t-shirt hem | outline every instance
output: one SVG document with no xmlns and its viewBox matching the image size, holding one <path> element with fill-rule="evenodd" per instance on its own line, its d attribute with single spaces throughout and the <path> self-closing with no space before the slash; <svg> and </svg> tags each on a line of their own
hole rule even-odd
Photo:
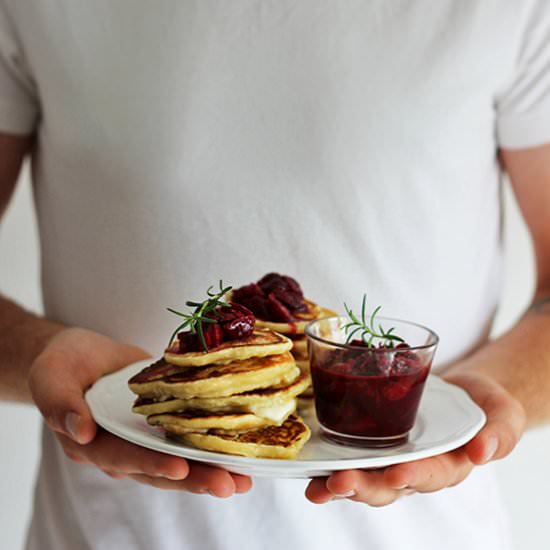
<svg viewBox="0 0 550 550">
<path fill-rule="evenodd" d="M 500 118 L 497 122 L 497 140 L 500 147 L 510 149 L 518 149 L 534 147 L 550 143 L 550 109 L 546 110 L 547 111 L 513 116 L 507 116 Z"/>
</svg>

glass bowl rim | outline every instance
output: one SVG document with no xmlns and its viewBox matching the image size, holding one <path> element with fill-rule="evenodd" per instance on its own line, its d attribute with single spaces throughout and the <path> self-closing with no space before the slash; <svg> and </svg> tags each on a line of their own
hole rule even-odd
<svg viewBox="0 0 550 550">
<path fill-rule="evenodd" d="M 332 341 L 313 334 L 311 334 L 311 328 L 314 324 L 332 319 L 347 319 L 342 315 L 335 315 L 312 320 L 305 326 L 305 335 L 310 338 L 328 345 L 351 350 L 359 350 L 380 353 L 395 353 L 404 350 L 399 348 L 367 348 L 363 346 L 349 344 Z M 408 324 L 427 331 L 433 339 L 432 343 L 414 346 L 409 346 L 406 350 L 411 351 L 425 350 L 431 348 L 436 348 L 439 342 L 439 338 L 438 334 L 428 327 L 419 323 L 391 317 L 378 316 L 377 319 L 385 321 L 396 321 L 400 323 Z"/>
</svg>

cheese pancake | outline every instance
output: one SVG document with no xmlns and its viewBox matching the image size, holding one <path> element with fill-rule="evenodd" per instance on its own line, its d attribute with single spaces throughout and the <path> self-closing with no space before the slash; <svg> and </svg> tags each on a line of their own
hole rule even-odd
<svg viewBox="0 0 550 550">
<path fill-rule="evenodd" d="M 284 353 L 292 348 L 292 342 L 286 337 L 267 328 L 256 328 L 250 337 L 242 340 L 227 341 L 207 352 L 201 351 L 178 353 L 178 342 L 174 341 L 164 354 L 164 358 L 168 363 L 184 367 L 201 367 L 214 364 L 224 364 L 253 357 L 262 357 Z"/>
<path fill-rule="evenodd" d="M 296 379 L 300 373 L 291 354 L 287 352 L 282 354 L 259 358 L 251 358 L 222 365 L 215 365 L 199 368 L 179 368 L 177 372 L 166 376 L 158 376 L 157 370 L 164 373 L 167 367 L 165 361 L 160 361 L 151 367 L 139 373 L 130 379 L 129 386 L 133 392 L 140 396 L 160 398 L 171 397 L 186 399 L 198 397 L 222 397 L 284 383 L 289 383 Z"/>
<path fill-rule="evenodd" d="M 274 409 L 294 398 L 310 387 L 310 378 L 308 374 L 302 372 L 296 379 L 289 383 L 284 383 L 261 389 L 253 390 L 224 397 L 182 399 L 170 398 L 160 401 L 151 398 L 141 397 L 137 398 L 132 409 L 134 413 L 148 415 L 184 411 L 190 409 L 197 409 L 215 412 L 249 412 L 262 417 L 274 418 Z"/>
<path fill-rule="evenodd" d="M 251 413 L 229 413 L 190 409 L 184 412 L 151 415 L 146 420 L 150 425 L 159 426 L 172 434 L 183 434 L 191 432 L 205 433 L 212 429 L 237 433 L 248 431 L 273 425 L 281 425 L 296 408 L 296 400 L 289 400 L 282 409 L 279 418 L 273 419 L 258 416 Z"/>
<path fill-rule="evenodd" d="M 298 415 L 292 415 L 280 426 L 273 426 L 232 435 L 220 433 L 202 433 L 169 434 L 171 438 L 190 444 L 198 448 L 206 450 L 250 457 L 263 458 L 292 459 L 298 454 L 310 437 L 311 431 Z"/>
</svg>

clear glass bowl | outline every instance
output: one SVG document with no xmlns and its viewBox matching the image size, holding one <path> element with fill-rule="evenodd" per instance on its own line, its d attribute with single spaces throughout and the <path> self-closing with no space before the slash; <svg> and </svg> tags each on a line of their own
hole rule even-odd
<svg viewBox="0 0 550 550">
<path fill-rule="evenodd" d="M 342 317 L 331 317 L 311 322 L 306 328 L 309 355 L 316 410 L 323 437 L 338 443 L 367 447 L 387 447 L 405 443 L 414 424 L 426 380 L 429 373 L 439 338 L 433 331 L 418 324 L 390 318 L 377 317 L 376 325 L 382 325 L 386 331 L 394 326 L 394 333 L 404 339 L 407 345 L 396 343 L 399 347 L 391 348 L 377 347 L 381 341 L 375 337 L 371 348 L 355 344 L 346 344 L 347 335 L 344 328 L 349 319 Z"/>
</svg>

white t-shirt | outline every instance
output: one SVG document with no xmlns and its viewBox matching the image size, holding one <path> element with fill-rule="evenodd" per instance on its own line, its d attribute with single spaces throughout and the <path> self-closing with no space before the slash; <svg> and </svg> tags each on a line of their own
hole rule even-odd
<svg viewBox="0 0 550 550">
<path fill-rule="evenodd" d="M 342 302 L 355 303 L 366 289 L 371 305 L 383 304 L 384 314 L 416 320 L 434 328 L 440 334 L 439 365 L 469 352 L 486 338 L 500 292 L 501 255 L 499 146 L 523 148 L 550 141 L 550 4 L 545 0 L 348 0 L 164 0 L 158 3 L 145 0 L 0 0 L 0 128 L 5 131 L 39 134 L 33 177 L 42 251 L 42 281 L 47 315 L 70 325 L 85 326 L 160 354 L 175 321 L 164 309 L 199 295 L 219 279 L 240 286 L 274 269 L 297 277 L 310 298 L 340 311 Z M 502 550 L 508 543 L 490 466 L 479 468 L 460 486 L 434 494 L 410 496 L 380 510 L 344 500 L 317 507 L 303 497 L 305 481 L 256 479 L 252 492 L 223 501 L 211 497 L 161 491 L 126 481 L 113 481 L 94 468 L 69 462 L 46 430 L 28 550 L 199 549 L 344 549 Z"/>
</svg>

